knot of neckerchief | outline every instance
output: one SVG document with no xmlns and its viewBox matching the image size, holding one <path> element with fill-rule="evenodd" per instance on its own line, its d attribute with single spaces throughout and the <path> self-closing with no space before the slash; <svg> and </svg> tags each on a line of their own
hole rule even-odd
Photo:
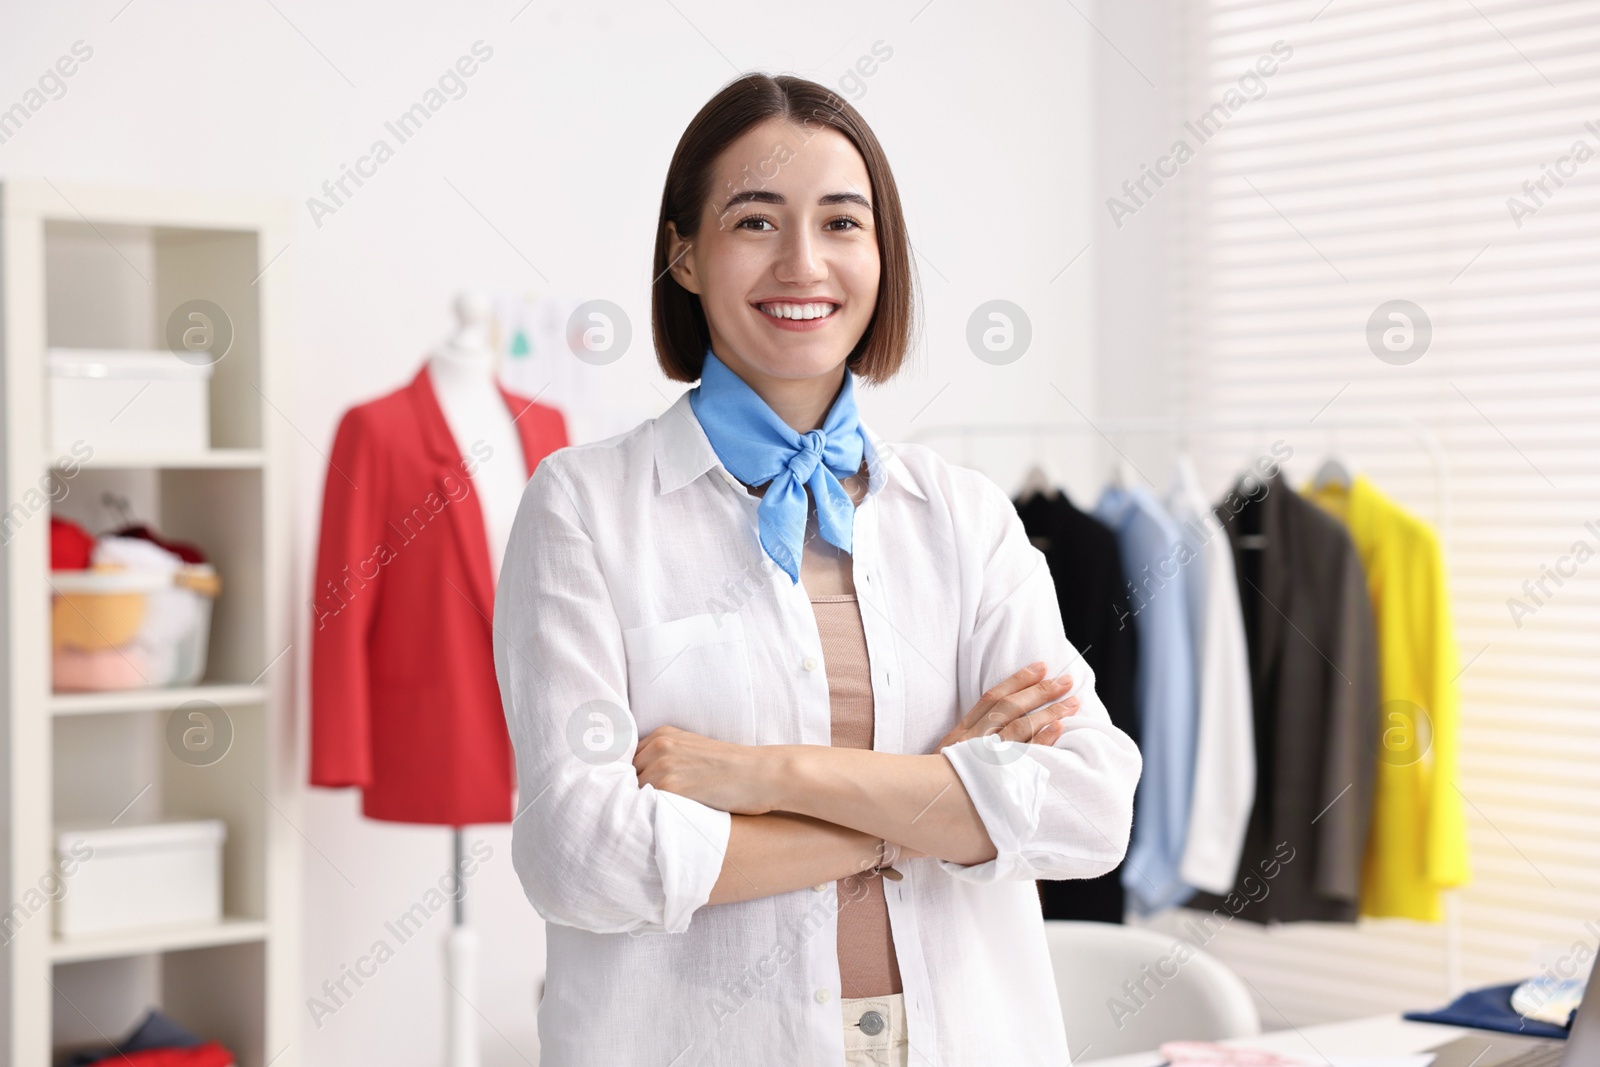
<svg viewBox="0 0 1600 1067">
<path fill-rule="evenodd" d="M 690 391 L 689 402 L 723 466 L 743 483 L 753 486 L 769 485 L 757 509 L 760 542 L 768 555 L 798 584 L 808 510 L 807 487 L 815 503 L 820 536 L 843 551 L 851 552 L 855 503 L 839 480 L 859 472 L 864 452 L 864 438 L 859 425 L 853 385 L 854 372 L 846 368 L 842 386 L 821 428 L 801 434 L 785 423 L 755 391 L 707 348 L 700 384 Z"/>
</svg>

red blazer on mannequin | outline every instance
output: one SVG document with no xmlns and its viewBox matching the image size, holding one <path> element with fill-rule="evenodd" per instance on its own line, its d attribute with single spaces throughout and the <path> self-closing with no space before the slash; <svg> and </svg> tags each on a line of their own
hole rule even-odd
<svg viewBox="0 0 1600 1067">
<path fill-rule="evenodd" d="M 493 588 L 485 521 L 470 475 L 487 456 L 460 455 L 424 367 L 406 387 L 347 411 L 339 424 L 327 473 L 313 601 L 311 684 L 311 785 L 331 787 L 362 786 L 364 815 L 376 819 L 457 826 L 507 822 L 512 818 L 513 759 L 493 663 Z M 501 390 L 520 435 L 529 476 L 543 457 L 569 443 L 560 411 Z"/>
</svg>

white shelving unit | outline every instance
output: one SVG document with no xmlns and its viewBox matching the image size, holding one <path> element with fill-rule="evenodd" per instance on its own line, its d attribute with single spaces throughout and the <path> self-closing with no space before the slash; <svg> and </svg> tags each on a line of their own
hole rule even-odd
<svg viewBox="0 0 1600 1067">
<path fill-rule="evenodd" d="M 0 1042 L 0 1064 L 45 1067 L 64 1049 L 119 1036 L 153 1004 L 196 1033 L 227 1044 L 243 1067 L 292 1067 L 299 1062 L 299 846 L 289 552 L 288 427 L 273 409 L 289 399 L 283 301 L 286 267 L 267 268 L 289 243 L 289 205 L 247 197 L 88 187 L 41 181 L 0 183 L 0 509 L 0 629 Z M 194 687 L 58 695 L 52 691 L 48 571 L 50 514 L 74 518 L 98 533 L 111 523 L 100 509 L 104 493 L 114 493 L 165 535 L 203 546 L 224 582 L 213 612 L 206 676 Z M 45 351 L 52 347 L 160 350 L 169 313 L 193 298 L 212 301 L 229 315 L 235 339 L 210 380 L 211 449 L 193 454 L 100 449 L 77 468 L 50 445 Z M 53 826 L 70 821 L 140 821 L 164 818 L 222 818 L 229 828 L 223 858 L 224 920 L 216 925 L 138 930 L 70 941 L 55 937 L 51 902 L 38 889 L 55 864 Z M 168 750 L 165 728 L 174 708 L 204 700 L 229 717 L 234 737 L 226 756 L 209 766 L 193 766 Z"/>
</svg>

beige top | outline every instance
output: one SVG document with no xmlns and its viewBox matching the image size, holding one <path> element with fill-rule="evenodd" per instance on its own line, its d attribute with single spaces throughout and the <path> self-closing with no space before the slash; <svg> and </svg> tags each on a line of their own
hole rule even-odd
<svg viewBox="0 0 1600 1067">
<path fill-rule="evenodd" d="M 851 571 L 851 557 L 819 537 L 814 506 L 809 509 L 801 569 L 801 583 L 808 591 L 819 633 L 831 703 L 831 743 L 838 747 L 873 748 L 874 708 L 868 652 Z M 843 998 L 878 996 L 903 992 L 893 943 L 882 877 L 865 873 L 837 880 L 836 887 L 838 903 L 837 946 Z M 862 472 L 841 482 L 858 506 L 866 493 L 865 463 Z M 764 494 L 765 486 L 750 490 L 757 496 Z"/>
</svg>

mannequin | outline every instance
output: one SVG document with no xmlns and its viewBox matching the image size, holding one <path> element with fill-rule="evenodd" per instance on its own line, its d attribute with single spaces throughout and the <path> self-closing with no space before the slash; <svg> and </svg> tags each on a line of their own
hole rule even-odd
<svg viewBox="0 0 1600 1067">
<path fill-rule="evenodd" d="M 483 509 L 492 573 L 497 581 L 505 547 L 528 476 L 525 460 L 512 415 L 498 389 L 495 374 L 495 355 L 489 343 L 489 324 L 493 307 L 488 297 L 476 291 L 462 291 L 454 304 L 459 327 L 428 359 L 429 378 L 461 456 L 474 458 L 488 446 L 489 457 L 481 461 L 471 477 Z"/>
<path fill-rule="evenodd" d="M 569 441 L 561 410 L 500 387 L 490 333 L 490 300 L 470 291 L 454 301 L 458 324 L 400 387 L 354 405 L 340 417 L 328 462 L 312 594 L 309 784 L 327 789 L 359 788 L 362 814 L 374 820 L 452 828 L 457 881 L 464 884 L 464 826 L 509 823 L 516 808 L 512 751 L 494 668 L 490 620 L 503 551 L 529 472 Z M 448 950 L 447 1058 L 448 1067 L 477 1066 L 476 939 L 465 923 L 465 892 L 457 893 Z"/>
<path fill-rule="evenodd" d="M 490 299 L 477 291 L 461 291 L 455 302 L 458 330 L 437 347 L 427 362 L 430 380 L 459 452 L 464 458 L 484 456 L 470 477 L 483 511 L 492 575 L 496 581 L 528 473 L 518 433 L 495 377 L 495 355 L 489 343 Z M 448 1067 L 475 1067 L 479 1062 L 476 1020 L 472 1006 L 476 999 L 477 937 L 465 924 L 463 863 L 464 839 L 462 827 L 453 830 L 453 860 L 459 881 L 447 956 L 450 986 L 446 1042 Z"/>
</svg>

